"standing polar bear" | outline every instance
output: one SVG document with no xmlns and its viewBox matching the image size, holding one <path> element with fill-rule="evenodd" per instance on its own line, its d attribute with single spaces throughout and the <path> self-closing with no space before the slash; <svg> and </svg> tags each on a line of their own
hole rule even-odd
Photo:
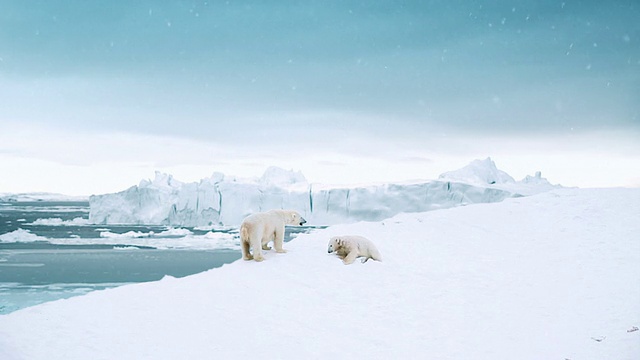
<svg viewBox="0 0 640 360">
<path fill-rule="evenodd" d="M 379 252 L 373 243 L 369 240 L 361 236 L 351 235 L 345 235 L 343 236 L 335 236 L 330 239 L 328 247 L 328 253 L 332 253 L 335 252 L 341 259 L 342 257 L 344 265 L 352 264 L 357 257 L 363 257 L 362 264 L 371 259 L 378 261 L 382 261 L 382 258 Z"/>
<path fill-rule="evenodd" d="M 283 249 L 283 245 L 285 230 L 285 225 L 302 225 L 307 222 L 298 212 L 290 210 L 272 210 L 265 212 L 252 214 L 244 219 L 240 227 L 240 239 L 243 259 L 246 260 L 264 261 L 262 250 L 271 250 L 267 244 L 271 241 L 273 241 L 276 252 L 281 253 L 287 252 Z M 250 253 L 250 247 L 253 253 Z"/>
</svg>

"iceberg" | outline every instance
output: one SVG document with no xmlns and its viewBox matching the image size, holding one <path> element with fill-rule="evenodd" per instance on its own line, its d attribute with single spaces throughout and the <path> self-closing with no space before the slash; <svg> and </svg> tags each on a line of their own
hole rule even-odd
<svg viewBox="0 0 640 360">
<path fill-rule="evenodd" d="M 552 185 L 538 173 L 521 181 L 516 181 L 506 173 L 497 169 L 491 158 L 476 160 L 461 169 L 443 174 L 436 180 L 352 187 L 336 187 L 308 183 L 302 173 L 271 167 L 267 169 L 262 177 L 255 179 L 241 179 L 217 173 L 198 182 L 184 183 L 174 179 L 172 175 L 156 172 L 154 180 L 143 180 L 137 185 L 118 193 L 90 196 L 89 222 L 95 224 L 141 224 L 191 227 L 200 226 L 237 226 L 247 216 L 253 213 L 273 209 L 295 209 L 313 225 L 327 225 L 365 221 L 377 221 L 388 218 L 400 213 L 413 213 L 476 203 L 498 202 L 510 197 L 526 196 L 550 190 L 559 186 Z"/>
<path fill-rule="evenodd" d="M 444 179 L 452 181 L 456 181 L 465 183 L 483 185 L 490 185 L 497 184 L 514 183 L 515 181 L 510 175 L 505 172 L 498 169 L 493 161 L 489 158 L 482 160 L 474 160 L 468 165 L 461 169 L 441 174 L 439 179 Z"/>
</svg>

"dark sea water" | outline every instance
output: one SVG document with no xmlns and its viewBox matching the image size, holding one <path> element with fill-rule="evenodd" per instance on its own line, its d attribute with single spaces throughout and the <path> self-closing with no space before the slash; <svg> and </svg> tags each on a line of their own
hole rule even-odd
<svg viewBox="0 0 640 360">
<path fill-rule="evenodd" d="M 87 202 L 44 202 L 10 202 L 0 203 L 0 314 L 4 314 L 26 307 L 49 301 L 85 294 L 91 291 L 140 282 L 155 281 L 167 275 L 182 277 L 215 268 L 239 259 L 240 255 L 238 244 L 237 229 L 172 229 L 162 226 L 88 225 L 89 206 Z M 313 228 L 291 228 L 287 227 L 285 242 L 299 233 L 309 231 Z M 122 236 L 127 233 L 135 235 Z"/>
</svg>

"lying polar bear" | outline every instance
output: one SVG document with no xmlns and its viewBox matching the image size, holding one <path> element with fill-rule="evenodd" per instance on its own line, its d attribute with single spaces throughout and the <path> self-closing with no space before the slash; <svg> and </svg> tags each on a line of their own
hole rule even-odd
<svg viewBox="0 0 640 360">
<path fill-rule="evenodd" d="M 364 263 L 370 259 L 378 261 L 382 261 L 381 255 L 373 243 L 369 240 L 361 236 L 351 235 L 345 235 L 343 236 L 335 236 L 330 239 L 328 247 L 328 253 L 331 253 L 335 252 L 341 259 L 342 257 L 344 265 L 352 264 L 357 257 L 364 257 L 361 262 Z"/>
<path fill-rule="evenodd" d="M 285 225 L 302 225 L 307 222 L 300 214 L 295 211 L 289 210 L 269 210 L 271 211 L 253 214 L 245 218 L 240 227 L 240 235 L 242 254 L 244 260 L 264 261 L 262 250 L 272 249 L 266 244 L 273 240 L 274 245 L 276 252 L 281 253 L 287 252 L 283 248 L 283 243 L 285 231 Z M 251 248 L 253 255 L 248 251 Z"/>
</svg>

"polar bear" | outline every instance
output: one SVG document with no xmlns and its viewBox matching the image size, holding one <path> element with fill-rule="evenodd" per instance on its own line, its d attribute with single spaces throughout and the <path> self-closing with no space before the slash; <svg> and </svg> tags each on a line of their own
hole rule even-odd
<svg viewBox="0 0 640 360">
<path fill-rule="evenodd" d="M 276 252 L 281 253 L 287 252 L 283 249 L 283 245 L 285 230 L 285 225 L 302 225 L 307 222 L 298 212 L 291 210 L 271 210 L 266 212 L 256 213 L 246 217 L 243 221 L 240 227 L 240 235 L 242 254 L 243 260 L 251 260 L 260 261 L 264 260 L 262 250 L 269 250 L 268 242 L 273 241 Z M 250 253 L 250 247 L 253 253 Z"/>
<path fill-rule="evenodd" d="M 379 252 L 373 243 L 369 240 L 361 236 L 351 235 L 344 235 L 342 236 L 335 236 L 330 239 L 328 247 L 328 253 L 332 253 L 334 252 L 342 259 L 345 265 L 352 264 L 358 256 L 363 258 L 361 262 L 364 263 L 370 259 L 378 261 L 382 261 L 382 258 Z"/>
</svg>

